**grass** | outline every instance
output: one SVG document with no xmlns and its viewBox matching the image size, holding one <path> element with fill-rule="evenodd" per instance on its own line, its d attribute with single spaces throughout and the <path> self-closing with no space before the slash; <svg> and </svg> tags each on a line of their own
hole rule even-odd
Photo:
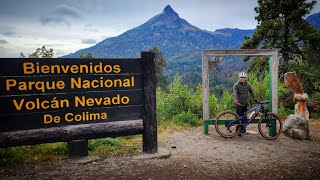
<svg viewBox="0 0 320 180">
<path fill-rule="evenodd" d="M 4 148 L 0 148 L 0 166 L 4 166 L 8 165 L 26 163 L 34 163 L 42 161 L 51 161 L 67 159 L 68 155 L 67 143 L 63 142 L 57 143 L 51 143 L 35 145 L 30 145 Z M 136 154 L 142 151 L 142 135 L 136 135 L 134 136 L 129 136 L 113 138 L 109 138 L 93 139 L 88 141 L 89 156 L 98 156 L 104 158 L 112 156 L 127 155 L 131 155 Z M 170 121 L 163 121 L 158 124 L 158 137 L 159 141 L 166 137 L 170 134 L 184 129 L 190 127 L 189 124 Z"/>
<path fill-rule="evenodd" d="M 66 143 L 47 143 L 49 144 L 29 145 L 16 147 L 0 148 L 0 165 L 14 164 L 25 163 L 33 163 L 39 161 L 53 160 L 57 160 L 65 158 L 64 154 L 65 155 L 67 151 L 67 148 Z"/>
<path fill-rule="evenodd" d="M 123 155 L 125 154 L 128 155 L 136 154 L 139 150 L 141 145 L 142 138 L 141 135 L 137 135 L 133 136 L 130 136 L 114 138 L 105 138 L 89 140 L 89 146 L 88 144 L 89 152 L 89 156 L 99 156 L 105 158 L 110 156 Z"/>
</svg>

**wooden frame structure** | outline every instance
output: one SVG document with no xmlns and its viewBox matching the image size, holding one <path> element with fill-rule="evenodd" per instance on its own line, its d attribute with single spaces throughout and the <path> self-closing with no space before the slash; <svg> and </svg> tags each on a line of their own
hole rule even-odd
<svg viewBox="0 0 320 180">
<path fill-rule="evenodd" d="M 245 49 L 241 50 L 204 50 L 202 53 L 202 79 L 203 101 L 203 111 L 204 129 L 204 133 L 208 135 L 208 125 L 214 123 L 210 119 L 209 102 L 209 73 L 210 63 L 218 63 L 213 61 L 221 60 L 225 56 L 268 56 L 270 57 L 269 61 L 269 65 L 270 87 L 272 89 L 270 92 L 270 101 L 271 99 L 270 108 L 273 113 L 278 113 L 278 67 L 279 63 L 278 54 L 278 50 L 274 49 Z M 209 59 L 209 57 L 210 56 L 213 58 Z"/>
</svg>

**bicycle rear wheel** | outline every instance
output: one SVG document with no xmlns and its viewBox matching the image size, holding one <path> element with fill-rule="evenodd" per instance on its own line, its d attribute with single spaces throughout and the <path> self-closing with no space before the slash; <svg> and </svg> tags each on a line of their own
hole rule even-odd
<svg viewBox="0 0 320 180">
<path fill-rule="evenodd" d="M 215 122 L 215 128 L 218 134 L 223 137 L 228 138 L 230 138 L 236 136 L 239 132 L 241 128 L 237 128 L 237 126 L 241 124 L 241 121 L 238 115 L 234 112 L 230 110 L 226 111 L 224 111 L 217 115 Z"/>
<path fill-rule="evenodd" d="M 267 139 L 270 140 L 276 139 L 282 132 L 282 122 L 276 114 L 269 112 L 267 117 L 264 116 L 266 115 L 261 116 L 260 120 L 259 118 L 258 127 L 259 131 L 262 136 Z"/>
</svg>

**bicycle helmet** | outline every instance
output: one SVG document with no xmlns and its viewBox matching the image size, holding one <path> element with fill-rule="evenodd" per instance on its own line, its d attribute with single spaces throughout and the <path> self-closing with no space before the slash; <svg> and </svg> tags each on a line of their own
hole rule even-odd
<svg viewBox="0 0 320 180">
<path fill-rule="evenodd" d="M 239 74 L 239 78 L 247 78 L 247 74 L 244 72 L 240 72 Z"/>
</svg>

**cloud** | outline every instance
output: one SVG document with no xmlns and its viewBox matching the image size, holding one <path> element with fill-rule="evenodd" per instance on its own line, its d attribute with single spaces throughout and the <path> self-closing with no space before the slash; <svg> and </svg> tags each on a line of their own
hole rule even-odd
<svg viewBox="0 0 320 180">
<path fill-rule="evenodd" d="M 93 39 L 84 39 L 80 42 L 83 44 L 95 44 L 97 41 Z"/>
<path fill-rule="evenodd" d="M 7 44 L 9 43 L 5 40 L 0 39 L 0 44 Z"/>
<path fill-rule="evenodd" d="M 91 24 L 88 24 L 84 25 L 84 30 L 86 31 L 95 32 L 95 33 L 99 32 L 99 29 L 94 26 Z"/>
<path fill-rule="evenodd" d="M 42 17 L 41 16 L 40 21 L 43 25 L 54 24 L 64 24 L 69 26 L 70 24 L 70 22 L 66 19 L 62 17 L 54 16 L 45 16 L 47 17 Z"/>
<path fill-rule="evenodd" d="M 41 24 L 45 25 L 52 24 L 64 24 L 69 26 L 73 20 L 81 18 L 81 14 L 79 10 L 73 7 L 67 6 L 69 5 L 61 4 L 63 5 L 58 5 L 52 12 L 47 15 L 40 17 L 40 20 Z"/>
<path fill-rule="evenodd" d="M 6 32 L 0 33 L 6 36 L 12 36 L 16 35 L 16 32 L 8 31 Z"/>
<path fill-rule="evenodd" d="M 54 13 L 61 16 L 65 16 L 75 18 L 80 18 L 81 16 L 79 10 L 73 7 L 72 7 L 65 5 L 59 5 L 59 7 L 58 5 L 54 11 Z"/>
</svg>

